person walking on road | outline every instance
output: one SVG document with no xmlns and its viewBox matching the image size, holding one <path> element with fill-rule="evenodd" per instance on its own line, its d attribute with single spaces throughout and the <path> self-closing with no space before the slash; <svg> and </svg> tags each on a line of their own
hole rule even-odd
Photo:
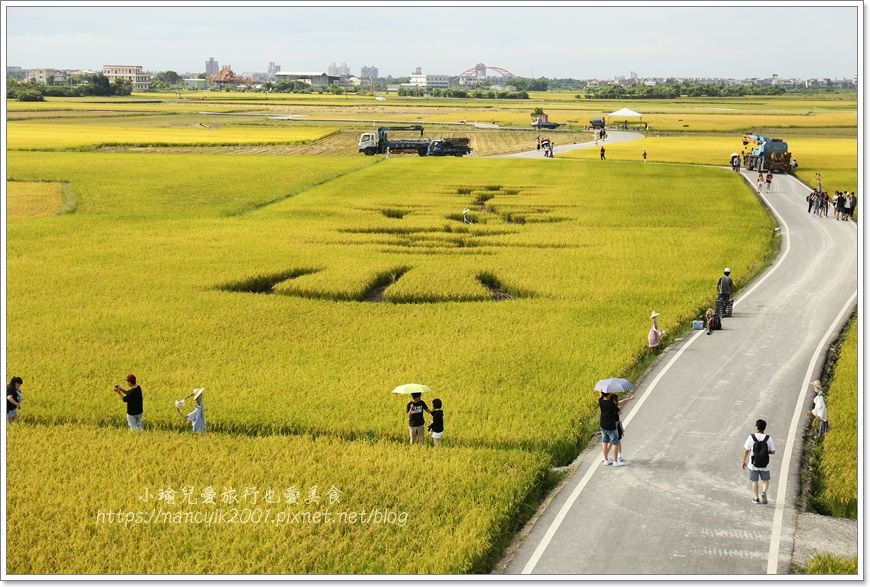
<svg viewBox="0 0 870 587">
<path fill-rule="evenodd" d="M 773 175 L 772 171 L 768 170 L 768 172 L 765 177 L 766 189 L 767 192 L 770 192 L 771 185 L 773 177 Z"/>
<path fill-rule="evenodd" d="M 602 160 L 606 160 L 605 153 L 605 147 L 603 146 L 601 146 L 600 153 L 600 159 Z"/>
<path fill-rule="evenodd" d="M 618 445 L 619 441 L 618 432 L 619 408 L 611 397 L 613 394 L 602 392 L 599 399 L 600 417 L 600 427 L 602 438 L 602 446 L 603 458 L 602 463 L 605 465 L 611 465 L 615 467 L 624 466 L 624 463 L 618 460 Z M 614 453 L 614 457 L 611 461 L 610 454 L 612 446 Z"/>
<path fill-rule="evenodd" d="M 623 463 L 622 450 L 622 440 L 624 436 L 624 430 L 619 415 L 621 412 L 621 406 L 635 398 L 633 394 L 619 401 L 617 394 L 612 393 L 611 398 L 613 402 L 617 407 L 619 411 L 617 415 L 617 431 L 618 435 L 617 448 L 617 453 L 616 462 Z M 621 464 L 616 466 L 622 466 Z"/>
<path fill-rule="evenodd" d="M 770 455 L 775 455 L 775 448 L 772 438 L 765 433 L 767 423 L 762 419 L 758 419 L 755 425 L 756 432 L 748 436 L 744 446 L 742 461 L 742 469 L 749 469 L 749 477 L 754 496 L 752 500 L 754 504 L 768 504 L 767 492 L 770 479 Z M 759 499 L 759 480 L 761 480 L 761 494 Z M 746 458 L 751 455 L 749 465 Z"/>
<path fill-rule="evenodd" d="M 723 272 L 723 274 L 719 279 L 717 283 L 718 301 L 717 306 L 721 305 L 723 309 L 725 304 L 729 301 L 733 287 L 733 281 L 730 275 L 731 269 L 726 267 Z"/>
<path fill-rule="evenodd" d="M 762 185 L 764 180 L 764 176 L 762 172 L 760 171 L 757 178 L 757 191 L 760 193 L 762 190 Z"/>
<path fill-rule="evenodd" d="M 125 390 L 118 385 L 114 386 L 113 390 L 117 393 L 121 400 L 127 404 L 127 420 L 131 431 L 143 429 L 142 423 L 143 407 L 143 397 L 141 387 L 137 385 L 135 375 L 130 374 L 126 377 L 126 381 L 129 388 Z"/>
</svg>

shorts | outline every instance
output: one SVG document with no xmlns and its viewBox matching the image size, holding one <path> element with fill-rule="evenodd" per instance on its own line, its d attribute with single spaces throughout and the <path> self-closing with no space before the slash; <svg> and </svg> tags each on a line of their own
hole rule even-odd
<svg viewBox="0 0 870 587">
<path fill-rule="evenodd" d="M 441 439 L 443 436 L 443 431 L 441 432 L 436 432 L 430 431 L 430 434 L 433 439 Z"/>
<path fill-rule="evenodd" d="M 618 444 L 619 440 L 618 435 L 618 429 L 608 430 L 601 429 L 602 441 L 603 444 Z"/>
<path fill-rule="evenodd" d="M 759 476 L 762 481 L 770 481 L 770 470 L 761 470 L 749 469 L 749 480 L 756 483 L 759 479 Z"/>
<path fill-rule="evenodd" d="M 18 409 L 16 408 L 17 409 L 9 410 L 7 412 L 7 418 L 13 418 L 17 416 L 18 414 Z"/>
<path fill-rule="evenodd" d="M 128 413 L 127 418 L 128 424 L 131 431 L 137 429 L 142 430 L 143 426 L 142 425 L 142 414 L 136 415 L 129 415 Z"/>
</svg>

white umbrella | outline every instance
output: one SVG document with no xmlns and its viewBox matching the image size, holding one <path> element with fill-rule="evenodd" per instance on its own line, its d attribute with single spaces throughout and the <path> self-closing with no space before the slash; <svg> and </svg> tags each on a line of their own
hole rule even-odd
<svg viewBox="0 0 870 587">
<path fill-rule="evenodd" d="M 625 392 L 632 389 L 634 387 L 632 383 L 626 379 L 620 378 L 607 378 L 609 379 L 600 380 L 595 386 L 594 390 L 604 393 L 616 393 Z"/>
</svg>

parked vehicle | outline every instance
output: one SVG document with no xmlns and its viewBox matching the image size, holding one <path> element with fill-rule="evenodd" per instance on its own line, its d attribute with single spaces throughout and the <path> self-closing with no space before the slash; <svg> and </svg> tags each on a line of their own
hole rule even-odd
<svg viewBox="0 0 870 587">
<path fill-rule="evenodd" d="M 386 153 L 387 149 L 394 153 L 416 153 L 423 157 L 427 155 L 431 139 L 422 138 L 423 129 L 422 125 L 379 127 L 376 132 L 366 132 L 361 135 L 358 144 L 358 151 L 368 156 Z M 421 138 L 388 138 L 388 131 L 419 131 Z"/>
<path fill-rule="evenodd" d="M 472 154 L 472 150 L 469 145 L 470 139 L 466 138 L 446 138 L 444 139 L 436 139 L 432 140 L 429 146 L 427 155 L 432 156 L 454 156 L 459 157 Z"/>
<path fill-rule="evenodd" d="M 751 145 L 755 148 L 744 157 L 744 167 L 749 170 L 766 171 L 775 171 L 783 173 L 790 173 L 792 169 L 791 160 L 791 154 L 788 150 L 788 145 L 785 141 L 775 138 L 770 138 L 748 133 L 743 133 L 743 146 Z"/>
<path fill-rule="evenodd" d="M 547 114 L 543 114 L 539 117 L 533 118 L 531 124 L 534 127 L 538 129 L 542 128 L 549 129 L 555 129 L 564 124 L 550 121 Z"/>
</svg>

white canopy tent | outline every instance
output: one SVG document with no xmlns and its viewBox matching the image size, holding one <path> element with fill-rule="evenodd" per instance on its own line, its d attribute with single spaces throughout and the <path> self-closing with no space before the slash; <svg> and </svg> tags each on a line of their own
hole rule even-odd
<svg viewBox="0 0 870 587">
<path fill-rule="evenodd" d="M 641 118 L 643 115 L 627 108 L 623 108 L 609 114 L 608 116 L 614 118 Z"/>
<path fill-rule="evenodd" d="M 623 108 L 614 112 L 608 114 L 610 122 L 617 128 L 629 129 L 628 118 L 636 118 L 638 123 L 642 123 L 642 114 L 636 112 L 627 108 Z"/>
</svg>

